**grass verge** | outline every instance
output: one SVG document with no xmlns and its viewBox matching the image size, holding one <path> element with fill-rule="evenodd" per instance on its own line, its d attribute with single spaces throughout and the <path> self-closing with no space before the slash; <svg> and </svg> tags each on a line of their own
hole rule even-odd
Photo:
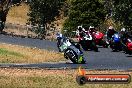
<svg viewBox="0 0 132 88">
<path fill-rule="evenodd" d="M 24 58 L 24 55 L 21 54 L 16 52 L 10 51 L 6 50 L 8 49 L 0 48 L 0 57 L 1 61 L 0 62 L 3 63 L 8 63 L 13 62 L 17 60 L 20 59 Z M 13 61 L 13 60 L 14 60 L 14 61 Z"/>
<path fill-rule="evenodd" d="M 131 88 L 132 84 L 132 83 L 128 84 L 86 84 L 82 86 L 79 86 L 76 81 L 77 70 L 51 70 L 35 69 L 10 69 L 0 68 L 0 87 L 5 88 Z M 128 74 L 132 75 L 132 72 L 127 72 L 111 71 L 88 71 L 89 74 Z"/>
<path fill-rule="evenodd" d="M 19 53 L 6 50 L 7 49 L 0 48 L 0 55 L 5 56 L 5 55 L 8 56 L 9 55 L 10 56 L 23 57 L 23 55 Z"/>
<path fill-rule="evenodd" d="M 37 63 L 50 62 L 54 62 L 63 61 L 65 60 L 62 54 L 52 51 L 43 50 L 35 48 L 26 47 L 17 45 L 14 45 L 2 43 L 1 45 L 0 43 L 0 63 Z"/>
</svg>

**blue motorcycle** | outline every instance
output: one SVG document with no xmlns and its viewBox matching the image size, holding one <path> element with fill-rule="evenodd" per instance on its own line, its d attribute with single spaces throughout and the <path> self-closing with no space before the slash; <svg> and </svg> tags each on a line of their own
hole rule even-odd
<svg viewBox="0 0 132 88">
<path fill-rule="evenodd" d="M 115 33 L 112 37 L 110 41 L 110 47 L 112 50 L 113 51 L 121 51 L 122 49 L 121 42 L 120 41 L 120 37 L 118 33 Z"/>
</svg>

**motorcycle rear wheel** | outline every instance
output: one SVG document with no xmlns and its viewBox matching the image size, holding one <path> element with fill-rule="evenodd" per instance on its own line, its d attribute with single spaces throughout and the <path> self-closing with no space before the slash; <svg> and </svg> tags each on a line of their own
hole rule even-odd
<svg viewBox="0 0 132 88">
<path fill-rule="evenodd" d="M 86 41 L 80 41 L 80 44 L 83 49 L 83 50 L 87 51 L 88 50 L 88 46 Z"/>
</svg>

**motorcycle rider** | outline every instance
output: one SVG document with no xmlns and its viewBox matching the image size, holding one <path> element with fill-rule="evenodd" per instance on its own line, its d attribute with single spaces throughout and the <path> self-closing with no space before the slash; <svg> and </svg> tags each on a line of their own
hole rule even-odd
<svg viewBox="0 0 132 88">
<path fill-rule="evenodd" d="M 111 40 L 113 35 L 116 33 L 117 33 L 113 26 L 110 26 L 107 31 L 106 34 L 108 40 Z"/>
<path fill-rule="evenodd" d="M 83 34 L 81 33 L 85 31 L 85 30 L 82 26 L 78 26 L 78 29 L 76 31 L 76 35 L 79 36 L 81 35 L 79 34 Z"/>
<path fill-rule="evenodd" d="M 120 32 L 121 37 L 121 41 L 124 45 L 127 41 L 127 39 L 132 38 L 132 34 L 131 36 L 130 32 L 126 31 L 125 27 L 124 29 L 123 27 Z"/>
<path fill-rule="evenodd" d="M 82 26 L 78 26 L 78 29 L 76 31 L 76 35 L 78 38 L 82 37 L 84 32 L 85 32 L 85 30 Z"/>
<path fill-rule="evenodd" d="M 122 28 L 120 32 L 121 40 L 122 43 L 125 44 L 127 40 L 127 38 L 128 36 L 125 28 Z"/>
<path fill-rule="evenodd" d="M 63 41 L 63 35 L 62 34 L 58 32 L 56 35 L 56 38 L 58 42 L 57 43 L 57 47 L 60 47 L 62 45 Z M 60 48 L 59 51 L 60 52 L 61 52 Z"/>
<path fill-rule="evenodd" d="M 97 31 L 94 26 L 90 26 L 89 28 L 89 32 L 92 37 L 93 39 L 94 37 L 94 33 L 98 32 Z"/>
<path fill-rule="evenodd" d="M 62 39 L 63 35 L 62 34 L 58 32 L 56 35 L 57 40 L 60 39 Z"/>
<path fill-rule="evenodd" d="M 57 38 L 57 42 L 58 40 L 57 45 L 59 48 L 64 42 L 67 38 L 64 36 L 62 35 L 64 34 L 58 33 L 56 34 Z M 70 39 L 68 39 L 71 44 L 72 44 L 81 51 L 80 46 L 81 45 L 79 45 L 72 40 Z M 59 50 L 60 52 L 62 51 L 60 50 Z M 70 45 L 69 42 L 68 44 Z"/>
<path fill-rule="evenodd" d="M 90 31 L 91 35 L 95 32 L 96 32 L 96 30 L 94 26 L 90 26 L 89 29 L 89 33 Z"/>
<path fill-rule="evenodd" d="M 121 42 L 123 51 L 126 51 L 126 44 L 128 40 L 128 39 L 132 37 L 130 34 L 129 36 L 129 32 L 124 28 L 122 28 L 120 32 L 121 38 Z M 124 52 L 127 54 L 128 54 L 128 52 Z"/>
</svg>

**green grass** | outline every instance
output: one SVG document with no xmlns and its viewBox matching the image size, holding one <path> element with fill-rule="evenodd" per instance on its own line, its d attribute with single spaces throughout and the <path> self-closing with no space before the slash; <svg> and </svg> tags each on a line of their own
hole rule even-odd
<svg viewBox="0 0 132 88">
<path fill-rule="evenodd" d="M 5 44 L 0 44 L 0 63 L 35 63 L 50 62 L 54 62 L 63 61 L 65 60 L 63 54 L 52 51 L 44 50 L 36 48 L 27 47 L 15 45 Z"/>
<path fill-rule="evenodd" d="M 6 50 L 8 49 L 0 48 L 0 63 L 13 63 L 21 61 L 24 57 L 25 58 L 26 57 L 22 54 L 17 52 L 11 51 Z"/>
<path fill-rule="evenodd" d="M 10 56 L 21 57 L 25 57 L 21 54 L 16 52 L 5 50 L 7 49 L 1 48 L 0 49 L 0 55 L 6 56 Z"/>
</svg>

